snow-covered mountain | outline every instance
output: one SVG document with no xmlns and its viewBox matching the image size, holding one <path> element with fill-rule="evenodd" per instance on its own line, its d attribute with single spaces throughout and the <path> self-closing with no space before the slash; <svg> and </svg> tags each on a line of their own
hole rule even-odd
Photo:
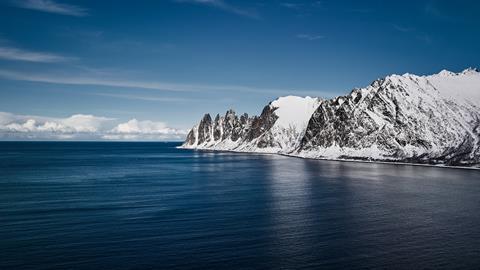
<svg viewBox="0 0 480 270">
<path fill-rule="evenodd" d="M 309 120 L 321 102 L 319 98 L 288 96 L 281 97 L 267 105 L 263 110 L 260 116 L 248 117 L 247 113 L 238 117 L 233 110 L 227 111 L 224 117 L 217 114 L 213 121 L 209 114 L 205 114 L 199 124 L 192 128 L 188 135 L 183 147 L 190 148 L 220 150 L 230 150 L 275 153 L 279 152 L 286 153 L 293 151 L 298 148 L 307 128 Z"/>
<path fill-rule="evenodd" d="M 217 115 L 213 121 L 209 114 L 205 115 L 198 125 L 191 129 L 182 147 L 187 148 L 288 154 L 294 156 L 314 158 L 374 160 L 470 166 L 480 166 L 480 72 L 474 69 L 467 69 L 460 73 L 445 71 L 429 76 L 418 76 L 410 74 L 392 75 L 375 81 L 367 87 L 353 90 L 350 94 L 327 100 L 318 98 L 289 96 L 281 97 L 267 105 L 259 116 L 249 117 L 246 113 L 238 117 L 231 109 L 223 116 Z"/>
</svg>

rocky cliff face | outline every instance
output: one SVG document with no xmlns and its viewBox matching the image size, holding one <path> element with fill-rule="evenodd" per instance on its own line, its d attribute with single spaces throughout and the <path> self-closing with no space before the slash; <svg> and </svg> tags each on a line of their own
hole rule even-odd
<svg viewBox="0 0 480 270">
<path fill-rule="evenodd" d="M 217 116 L 213 121 L 208 113 L 190 132 L 182 147 L 202 149 L 278 153 L 314 158 L 378 160 L 437 164 L 474 166 L 480 166 L 480 73 L 476 70 L 468 69 L 460 73 L 444 71 L 430 76 L 418 76 L 409 74 L 389 76 L 375 81 L 368 87 L 354 90 L 348 95 L 326 100 L 308 97 L 304 98 L 291 96 L 279 98 L 266 106 L 260 116 L 249 117 L 243 114 L 239 119 L 231 109 L 223 117 Z"/>
</svg>

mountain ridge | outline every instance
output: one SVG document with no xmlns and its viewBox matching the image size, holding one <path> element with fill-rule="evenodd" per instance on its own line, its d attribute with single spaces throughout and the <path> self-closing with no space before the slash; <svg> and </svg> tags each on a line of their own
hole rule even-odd
<svg viewBox="0 0 480 270">
<path fill-rule="evenodd" d="M 289 96 L 279 98 L 266 105 L 260 115 L 249 117 L 246 113 L 238 117 L 232 109 L 223 116 L 217 115 L 213 121 L 209 114 L 205 114 L 200 123 L 192 128 L 181 148 L 283 154 L 307 158 L 359 160 L 367 160 L 460 166 L 471 166 L 480 167 L 480 71 L 470 68 L 458 73 L 443 70 L 435 75 L 419 76 L 411 74 L 391 75 L 374 81 L 367 87 L 353 89 L 349 94 L 329 99 Z"/>
</svg>

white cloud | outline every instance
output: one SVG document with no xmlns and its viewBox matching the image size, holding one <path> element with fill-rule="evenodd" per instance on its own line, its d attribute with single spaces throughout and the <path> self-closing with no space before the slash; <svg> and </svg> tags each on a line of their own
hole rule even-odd
<svg viewBox="0 0 480 270">
<path fill-rule="evenodd" d="M 32 140 L 182 140 L 186 134 L 186 131 L 168 127 L 166 123 L 146 120 L 140 121 L 133 119 L 127 122 L 116 124 L 116 119 L 83 114 L 77 114 L 64 118 L 56 118 L 27 115 L 20 115 L 4 112 L 0 112 L 0 139 L 19 140 L 25 139 Z"/>
<path fill-rule="evenodd" d="M 167 133 L 173 130 L 168 128 L 165 123 L 161 122 L 155 122 L 147 120 L 145 121 L 138 121 L 137 119 L 133 119 L 127 122 L 118 125 L 111 131 L 118 133 L 141 134 L 146 134 Z"/>
<path fill-rule="evenodd" d="M 17 6 L 21 8 L 34 10 L 51 13 L 80 17 L 88 15 L 88 10 L 84 8 L 78 6 L 66 4 L 59 3 L 51 0 L 18 0 L 14 2 Z"/>
<path fill-rule="evenodd" d="M 12 47 L 0 47 L 0 59 L 13 60 L 17 61 L 38 62 L 48 63 L 59 62 L 63 62 L 74 59 L 73 58 L 61 56 L 56 54 L 41 52 L 37 52 L 24 50 Z"/>
<path fill-rule="evenodd" d="M 15 133 L 30 132 L 34 133 L 39 132 L 62 133 L 91 133 L 98 132 L 104 125 L 106 123 L 114 119 L 94 116 L 92 115 L 76 114 L 66 118 L 54 118 L 38 116 L 21 115 L 17 115 L 5 112 L 0 112 L 0 132 L 10 132 Z"/>
<path fill-rule="evenodd" d="M 146 140 L 150 140 L 183 139 L 187 132 L 187 131 L 175 129 L 169 127 L 163 122 L 156 122 L 148 120 L 140 121 L 136 119 L 132 119 L 127 122 L 119 124 L 109 132 L 103 136 L 104 139 L 117 140 L 137 140 L 141 139 Z"/>
<path fill-rule="evenodd" d="M 76 132 L 98 132 L 103 126 L 107 122 L 113 120 L 112 118 L 101 117 L 97 117 L 92 115 L 76 114 L 64 119 L 61 119 L 60 123 L 65 126 L 70 127 Z"/>
</svg>

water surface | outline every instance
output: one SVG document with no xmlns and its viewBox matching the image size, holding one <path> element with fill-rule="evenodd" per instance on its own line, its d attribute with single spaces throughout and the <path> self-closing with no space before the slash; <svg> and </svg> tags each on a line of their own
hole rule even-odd
<svg viewBox="0 0 480 270">
<path fill-rule="evenodd" d="M 48 142 L 0 142 L 0 269 L 242 269 L 375 268 L 419 269 L 424 268 L 478 268 L 480 264 L 480 171 L 382 164 L 308 160 L 272 155 L 208 152 L 175 149 L 175 143 Z"/>
</svg>

